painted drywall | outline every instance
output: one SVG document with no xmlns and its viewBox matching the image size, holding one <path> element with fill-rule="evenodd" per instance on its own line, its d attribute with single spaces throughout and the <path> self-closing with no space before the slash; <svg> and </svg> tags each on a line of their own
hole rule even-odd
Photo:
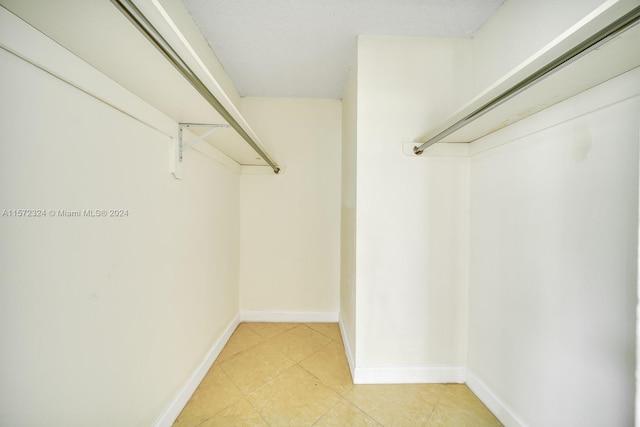
<svg viewBox="0 0 640 427">
<path fill-rule="evenodd" d="M 238 311 L 239 174 L 193 149 L 186 154 L 186 178 L 176 181 L 169 172 L 170 138 L 7 52 L 0 49 L 0 127 L 3 137 L 0 146 L 0 375 L 2 379 L 0 415 L 1 425 L 43 425 L 150 426 L 198 365 Z M 19 216 L 18 209 L 42 210 L 46 217 Z"/>
<path fill-rule="evenodd" d="M 605 3 L 612 3 L 616 1 L 590 0 L 542 0 L 533 2 L 528 0 L 507 0 L 485 23 L 473 37 L 472 64 L 473 72 L 468 75 L 475 95 L 485 89 L 564 32 L 574 24 Z"/>
<path fill-rule="evenodd" d="M 343 336 L 349 356 L 349 360 L 353 364 L 354 356 L 356 323 L 355 325 L 356 302 L 356 217 L 357 159 L 356 155 L 357 145 L 357 63 L 355 63 L 350 71 L 342 100 L 342 140 L 341 173 L 341 242 L 340 255 L 341 259 L 340 268 L 340 313 Z"/>
<path fill-rule="evenodd" d="M 224 98 L 230 102 L 235 108 L 239 108 L 241 98 L 234 84 L 211 48 L 209 44 L 194 21 L 191 15 L 181 0 L 158 0 L 158 2 L 178 28 L 191 47 L 198 56 L 206 68 L 207 72 L 212 74 L 213 80 L 206 83 L 213 83 L 219 86 L 221 90 L 215 94 L 224 93 Z M 147 0 L 146 2 L 137 2 L 143 9 L 143 13 L 151 12 L 151 6 L 155 6 L 152 1 Z M 194 66 L 193 69 L 199 69 Z"/>
<path fill-rule="evenodd" d="M 360 37 L 358 49 L 357 108 L 356 319 L 356 369 L 368 369 L 367 381 L 376 381 L 374 369 L 399 368 L 397 381 L 404 381 L 408 378 L 400 372 L 404 368 L 424 368 L 425 377 L 413 376 L 412 381 L 429 381 L 429 369 L 436 367 L 458 367 L 464 365 L 466 358 L 466 310 L 469 165 L 467 158 L 446 157 L 420 158 L 404 156 L 401 143 L 410 141 L 424 130 L 450 114 L 465 93 L 466 85 L 458 85 L 463 72 L 469 40 L 378 37 Z M 385 375 L 384 382 L 395 382 Z"/>
<path fill-rule="evenodd" d="M 479 141 L 471 163 L 471 217 L 469 311 L 469 370 L 492 390 L 523 424 L 535 426 L 569 426 L 632 425 L 634 412 L 635 336 L 637 289 L 638 151 L 640 123 L 640 69 L 631 72 L 579 95 Z"/>
<path fill-rule="evenodd" d="M 336 320 L 339 309 L 340 242 L 341 102 L 333 100 L 243 98 L 241 104 L 243 114 L 265 143 L 284 170 L 278 176 L 269 171 L 264 174 L 251 174 L 250 168 L 246 168 L 240 179 L 241 196 L 240 219 L 240 311 L 255 312 L 285 312 L 332 313 Z"/>
</svg>

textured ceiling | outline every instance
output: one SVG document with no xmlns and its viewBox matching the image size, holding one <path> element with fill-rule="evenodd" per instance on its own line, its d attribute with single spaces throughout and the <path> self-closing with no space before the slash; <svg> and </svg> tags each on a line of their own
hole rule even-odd
<svg viewBox="0 0 640 427">
<path fill-rule="evenodd" d="M 182 0 L 225 68 L 242 96 L 334 98 L 340 98 L 347 74 L 355 55 L 357 35 L 453 37 L 470 37 L 505 0 Z"/>
</svg>

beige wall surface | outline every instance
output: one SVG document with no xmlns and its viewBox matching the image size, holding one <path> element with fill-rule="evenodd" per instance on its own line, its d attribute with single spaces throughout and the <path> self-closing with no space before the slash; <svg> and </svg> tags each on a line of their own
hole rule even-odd
<svg viewBox="0 0 640 427">
<path fill-rule="evenodd" d="M 186 153 L 187 172 L 184 180 L 175 180 L 169 172 L 170 138 L 7 52 L 0 49 L 0 128 L 3 132 L 0 147 L 0 373 L 2 379 L 0 425 L 38 425 L 149 426 L 200 363 L 215 340 L 238 312 L 238 304 L 239 175 L 194 150 Z M 30 217 L 15 212 L 21 209 L 41 210 L 43 217 Z"/>
<path fill-rule="evenodd" d="M 457 91 L 466 89 L 456 87 L 469 40 L 429 39 L 386 37 L 360 37 L 358 49 L 357 163 L 356 308 L 356 366 L 364 368 L 392 367 L 405 368 L 457 367 L 464 365 L 466 356 L 466 309 L 469 164 L 468 158 L 446 157 L 420 158 L 404 156 L 401 143 L 410 141 L 427 126 L 445 118 L 456 107 Z"/>
<path fill-rule="evenodd" d="M 217 163 L 208 146 L 187 151 L 182 181 L 170 175 L 171 138 L 157 129 L 178 127 L 166 116 L 152 129 L 129 111 L 144 111 L 149 124 L 161 114 L 149 106 L 118 110 L 0 49 L 0 379 L 0 425 L 150 425 L 172 400 L 240 312 L 341 316 L 356 379 L 393 382 L 439 381 L 449 368 L 479 384 L 505 425 L 626 425 L 632 423 L 637 288 L 638 164 L 640 135 L 639 74 L 633 71 L 473 143 L 466 154 L 446 148 L 417 158 L 403 153 L 402 146 L 440 123 L 468 100 L 605 1 L 597 0 L 563 2 L 509 0 L 473 39 L 461 40 L 365 36 L 359 39 L 357 58 L 343 100 L 239 98 L 233 89 L 231 99 L 284 170 L 276 176 L 267 168 Z M 162 1 L 169 8 L 182 6 L 174 0 Z"/>
<path fill-rule="evenodd" d="M 527 425 L 633 425 L 635 358 L 635 327 L 637 296 L 638 152 L 640 128 L 640 69 L 634 71 L 581 94 L 478 142 L 487 149 L 472 156 L 471 179 L 471 249 L 469 307 L 469 370 L 492 388 Z"/>
<path fill-rule="evenodd" d="M 507 0 L 473 37 L 473 43 L 471 67 L 473 71 L 469 77 L 475 95 L 497 81 L 528 58 L 558 37 L 586 16 L 605 3 L 612 4 L 616 0 L 565 0 L 561 1 L 551 0 L 539 0 L 534 2 L 527 0 Z M 634 0 L 620 0 L 620 3 L 630 3 Z"/>
<path fill-rule="evenodd" d="M 344 338 L 348 353 L 353 358 L 352 352 L 355 348 L 356 286 L 356 247 L 357 173 L 357 63 L 352 66 L 342 101 L 342 149 L 341 182 L 341 244 L 340 313 L 341 321 L 344 328 Z"/>
<path fill-rule="evenodd" d="M 339 310 L 340 242 L 341 101 L 335 100 L 242 98 L 242 112 L 285 170 L 278 175 L 271 173 L 252 175 L 249 170 L 240 177 L 241 198 L 240 217 L 240 311 L 261 312 L 295 312 L 332 313 L 336 317 Z"/>
</svg>

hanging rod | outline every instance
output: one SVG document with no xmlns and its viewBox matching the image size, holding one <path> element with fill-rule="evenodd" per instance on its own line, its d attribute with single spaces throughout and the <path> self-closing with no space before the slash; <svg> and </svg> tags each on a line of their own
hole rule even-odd
<svg viewBox="0 0 640 427">
<path fill-rule="evenodd" d="M 454 132 L 492 110 L 531 86 L 580 58 L 640 22 L 640 5 L 602 29 L 519 82 L 501 94 L 486 103 L 438 134 L 430 138 L 415 141 L 422 144 L 413 147 L 414 154 L 421 155 L 426 148 L 440 141 Z"/>
<path fill-rule="evenodd" d="M 268 154 L 263 151 L 253 139 L 241 126 L 237 121 L 211 92 L 206 86 L 150 22 L 135 5 L 131 0 L 110 0 L 137 28 L 172 64 L 182 75 L 229 124 L 266 162 L 273 170 L 277 175 L 280 171 L 280 167 L 272 160 Z"/>
</svg>

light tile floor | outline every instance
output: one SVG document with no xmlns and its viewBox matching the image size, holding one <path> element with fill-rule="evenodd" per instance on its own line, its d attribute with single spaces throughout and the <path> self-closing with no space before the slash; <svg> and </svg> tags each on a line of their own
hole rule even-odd
<svg viewBox="0 0 640 427">
<path fill-rule="evenodd" d="M 174 424 L 178 427 L 207 426 L 293 426 L 297 427 L 312 426 L 320 427 L 329 426 L 502 426 L 495 417 L 464 384 L 353 385 L 338 325 L 331 323 L 242 323 L 237 328 Z"/>
</svg>

